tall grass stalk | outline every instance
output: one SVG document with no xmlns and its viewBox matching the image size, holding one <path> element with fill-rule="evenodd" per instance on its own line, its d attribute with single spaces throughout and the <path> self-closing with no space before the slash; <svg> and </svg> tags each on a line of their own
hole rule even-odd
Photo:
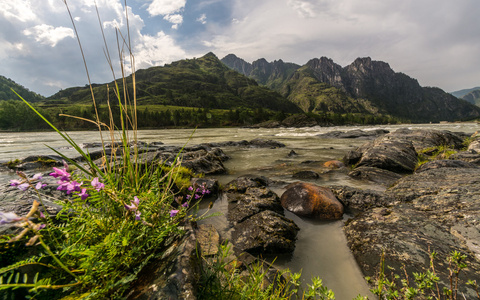
<svg viewBox="0 0 480 300">
<path fill-rule="evenodd" d="M 12 213 L 3 222 L 23 228 L 19 234 L 0 239 L 5 244 L 17 242 L 25 238 L 29 239 L 28 244 L 42 246 L 35 247 L 28 257 L 20 257 L 9 266 L 0 268 L 0 290 L 27 288 L 35 297 L 56 298 L 67 296 L 82 299 L 97 299 L 120 298 L 148 263 L 161 257 L 163 251 L 183 236 L 182 224 L 189 218 L 187 212 L 189 205 L 180 194 L 181 190 L 175 183 L 181 179 L 179 153 L 172 164 L 168 166 L 161 162 L 148 164 L 139 153 L 137 135 L 135 64 L 128 31 L 126 37 L 116 28 L 117 47 L 121 73 L 121 85 L 117 81 L 97 6 L 96 11 L 105 45 L 104 52 L 108 64 L 114 78 L 113 90 L 120 114 L 120 123 L 115 125 L 110 98 L 108 103 L 110 120 L 104 122 L 100 119 L 87 65 L 79 35 L 67 1 L 63 0 L 75 31 L 89 83 L 96 119 L 90 120 L 75 116 L 67 116 L 93 123 L 97 126 L 103 148 L 103 162 L 99 165 L 66 133 L 57 128 L 36 110 L 28 101 L 18 96 L 83 157 L 83 162 L 74 161 L 55 149 L 50 148 L 65 159 L 64 169 L 57 168 L 50 174 L 58 179 L 59 189 L 67 191 L 71 195 L 56 201 L 64 207 L 55 217 L 45 216 L 35 206 L 31 215 L 20 217 Z M 126 60 L 131 67 L 133 93 L 129 93 L 127 79 Z M 21 180 L 28 181 L 28 187 L 39 191 L 44 185 L 33 185 L 34 180 L 26 176 Z M 102 130 L 107 130 L 111 146 L 111 155 L 107 155 L 107 145 Z M 27 267 L 35 267 L 33 275 L 23 270 Z M 125 1 L 125 12 L 128 30 L 128 9 Z M 51 289 L 62 289 L 51 294 Z M 36 221 L 30 219 L 35 212 Z"/>
</svg>

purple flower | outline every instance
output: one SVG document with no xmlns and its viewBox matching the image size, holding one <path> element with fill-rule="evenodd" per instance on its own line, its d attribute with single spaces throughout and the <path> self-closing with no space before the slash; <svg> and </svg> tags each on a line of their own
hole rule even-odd
<svg viewBox="0 0 480 300">
<path fill-rule="evenodd" d="M 135 216 L 135 220 L 140 220 L 141 219 L 140 214 L 141 216 L 141 212 L 137 210 Z"/>
<path fill-rule="evenodd" d="M 193 191 L 193 187 L 191 186 L 189 186 L 188 189 L 188 191 Z"/>
<path fill-rule="evenodd" d="M 187 200 L 191 198 L 191 195 L 186 195 L 186 198 Z"/>
<path fill-rule="evenodd" d="M 62 181 L 70 181 L 71 174 L 69 173 L 68 173 L 66 168 L 62 170 L 55 167 L 53 167 L 54 172 L 50 173 L 49 175 L 54 177 L 57 178 L 58 178 Z"/>
<path fill-rule="evenodd" d="M 170 213 L 170 217 L 174 217 L 178 214 L 179 210 L 171 210 Z"/>
<path fill-rule="evenodd" d="M 98 177 L 94 177 L 96 178 L 92 179 L 91 184 L 98 192 L 104 188 L 105 186 L 104 184 L 100 182 Z"/>
<path fill-rule="evenodd" d="M 60 185 L 57 188 L 57 190 L 61 190 L 65 191 L 67 190 L 67 186 L 71 183 L 67 181 L 59 181 L 56 183 Z"/>
<path fill-rule="evenodd" d="M 86 193 L 86 189 L 84 187 L 79 194 L 78 192 L 78 196 L 82 197 L 81 198 L 81 200 L 84 200 L 89 197 L 89 194 Z"/>
<path fill-rule="evenodd" d="M 18 188 L 23 191 L 25 191 L 30 187 L 29 183 L 24 183 L 19 185 L 18 184 Z"/>
<path fill-rule="evenodd" d="M 41 180 L 43 178 L 42 173 L 38 173 L 36 174 L 31 178 L 34 180 Z"/>
<path fill-rule="evenodd" d="M 15 187 L 21 184 L 23 182 L 19 180 L 14 179 L 16 180 L 10 180 L 10 185 Z"/>
<path fill-rule="evenodd" d="M 47 184 L 43 184 L 43 183 L 39 181 L 36 185 L 35 188 L 37 190 L 39 190 L 45 187 L 46 185 L 47 187 Z"/>
<path fill-rule="evenodd" d="M 182 207 L 187 208 L 189 206 L 188 202 L 186 202 L 182 204 Z"/>
<path fill-rule="evenodd" d="M 81 191 L 81 184 L 84 182 L 80 183 L 79 183 L 75 181 L 71 181 L 73 182 L 69 182 L 66 187 L 67 193 L 68 194 L 69 194 L 74 191 Z"/>
<path fill-rule="evenodd" d="M 194 195 L 196 200 L 199 200 L 197 199 L 201 198 L 201 196 L 197 194 Z"/>
<path fill-rule="evenodd" d="M 130 205 L 125 205 L 125 208 L 132 211 L 136 211 L 138 208 L 139 202 L 139 198 L 136 196 L 134 196 L 134 200 L 132 201 Z"/>
<path fill-rule="evenodd" d="M 0 225 L 17 222 L 17 221 L 21 220 L 21 217 L 12 212 L 5 212 L 7 213 L 0 212 Z"/>
</svg>

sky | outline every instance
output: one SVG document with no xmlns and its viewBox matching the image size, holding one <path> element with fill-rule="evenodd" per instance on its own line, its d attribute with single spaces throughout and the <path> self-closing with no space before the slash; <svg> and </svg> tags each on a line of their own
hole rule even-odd
<svg viewBox="0 0 480 300">
<path fill-rule="evenodd" d="M 220 58 L 232 53 L 250 63 L 263 57 L 268 61 L 281 60 L 303 65 L 313 58 L 327 57 L 343 67 L 349 65 L 358 57 L 370 57 L 375 60 L 388 62 L 394 71 L 404 73 L 418 80 L 421 86 L 436 86 L 448 92 L 480 86 L 480 27 L 478 23 L 480 4 L 478 0 L 233 0 L 127 0 L 125 9 L 125 0 L 67 0 L 68 10 L 64 0 L 0 0 L 0 74 L 44 96 L 50 96 L 63 88 L 87 85 L 88 79 L 77 38 L 79 36 L 91 83 L 106 83 L 121 75 L 119 66 L 122 60 L 128 73 L 133 68 L 127 56 L 130 48 L 135 58 L 135 70 L 167 64 L 181 59 L 200 57 L 211 51 Z M 112 69 L 106 57 L 110 57 Z M 106 47 L 101 32 L 105 35 Z M 76 30 L 72 26 L 71 14 Z"/>
</svg>

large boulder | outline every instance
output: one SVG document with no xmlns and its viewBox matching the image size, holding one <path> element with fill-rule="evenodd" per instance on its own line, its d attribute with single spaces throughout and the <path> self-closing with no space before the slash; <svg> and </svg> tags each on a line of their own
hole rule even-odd
<svg viewBox="0 0 480 300">
<path fill-rule="evenodd" d="M 386 190 L 383 200 L 386 204 L 383 208 L 375 205 L 347 222 L 344 228 L 348 244 L 364 275 L 374 277 L 380 266 L 380 259 L 384 250 L 385 264 L 395 268 L 400 274 L 403 265 L 411 279 L 414 272 L 422 272 L 429 268 L 430 254 L 433 250 L 438 254 L 435 270 L 441 281 L 441 285 L 449 286 L 449 278 L 448 263 L 444 262 L 453 250 L 467 255 L 468 268 L 461 272 L 460 279 L 464 283 L 468 278 L 480 282 L 480 184 L 480 168 L 468 166 L 462 168 L 456 161 L 442 166 L 438 163 L 435 168 L 427 168 L 414 174 L 399 179 L 394 186 Z M 461 283 L 461 292 L 465 294 L 467 299 L 475 298 L 475 291 Z M 381 200 L 375 202 L 381 205 Z"/>
<path fill-rule="evenodd" d="M 417 163 L 417 154 L 411 142 L 403 140 L 397 140 L 391 139 L 386 136 L 374 141 L 371 146 L 364 151 L 361 158 L 356 166 L 374 167 L 400 173 L 413 172 Z"/>
<path fill-rule="evenodd" d="M 284 212 L 277 195 L 266 187 L 271 180 L 260 176 L 246 175 L 238 178 L 227 184 L 224 190 L 228 203 L 227 219 L 233 227 L 232 242 L 240 251 L 245 251 L 254 254 L 294 252 L 296 236 L 299 229 L 295 223 L 283 216 Z"/>
<path fill-rule="evenodd" d="M 356 179 L 360 179 L 367 180 L 387 186 L 389 186 L 402 177 L 402 175 L 388 170 L 372 167 L 361 166 L 356 168 L 347 174 L 349 176 Z"/>
<path fill-rule="evenodd" d="M 457 149 L 463 148 L 463 144 L 465 135 L 458 133 L 451 132 L 446 130 L 424 129 L 415 129 L 401 128 L 403 129 L 398 129 L 394 132 L 387 134 L 386 137 L 397 140 L 404 140 L 412 142 L 415 149 L 418 152 L 423 149 L 431 147 L 448 146 Z"/>
<path fill-rule="evenodd" d="M 294 252 L 296 236 L 299 230 L 298 226 L 292 221 L 275 212 L 269 210 L 265 210 L 257 214 L 236 225 L 232 234 L 232 240 L 235 246 L 243 251 L 253 254 L 266 254 L 289 253 Z"/>
<path fill-rule="evenodd" d="M 337 219 L 341 219 L 344 211 L 343 205 L 337 199 L 330 189 L 312 184 L 299 182 L 288 185 L 286 190 L 282 195 L 280 200 L 283 207 L 299 216 L 312 217 L 312 218 L 328 220 Z"/>
</svg>

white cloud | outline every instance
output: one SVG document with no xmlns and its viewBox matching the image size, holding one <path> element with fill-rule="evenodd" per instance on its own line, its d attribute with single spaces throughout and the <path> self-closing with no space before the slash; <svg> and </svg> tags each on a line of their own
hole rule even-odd
<svg viewBox="0 0 480 300">
<path fill-rule="evenodd" d="M 199 18 L 196 19 L 196 21 L 202 23 L 200 24 L 205 24 L 207 23 L 207 19 L 206 14 L 202 14 Z"/>
<path fill-rule="evenodd" d="M 147 10 L 150 14 L 151 16 L 166 15 L 174 14 L 179 12 L 183 10 L 185 6 L 186 2 L 186 0 L 153 0 L 151 4 L 148 6 Z"/>
<path fill-rule="evenodd" d="M 181 24 L 183 21 L 183 16 L 179 14 L 171 14 L 173 15 L 168 15 L 164 16 L 164 19 L 169 22 L 175 24 Z"/>
<path fill-rule="evenodd" d="M 311 2 L 304 0 L 288 0 L 288 5 L 294 9 L 299 15 L 305 18 L 312 18 L 316 17 L 315 9 L 313 4 Z"/>
<path fill-rule="evenodd" d="M 7 1 L 1 1 L 0 6 L 0 12 L 5 18 L 10 19 L 15 19 L 19 21 L 24 22 L 30 21 L 36 19 L 36 15 L 29 0 L 9 0 Z"/>
<path fill-rule="evenodd" d="M 75 36 L 73 31 L 71 28 L 63 27 L 54 27 L 50 25 L 45 24 L 41 24 L 29 29 L 26 29 L 22 32 L 27 36 L 34 36 L 36 41 L 42 44 L 50 45 L 51 47 L 55 47 L 58 42 L 68 37 L 74 38 Z"/>
<path fill-rule="evenodd" d="M 140 37 L 136 44 L 134 51 L 136 66 L 137 69 L 163 65 L 172 61 L 186 58 L 187 54 L 182 48 L 175 44 L 174 40 L 163 32 L 158 32 L 156 36 L 144 35 Z"/>
</svg>

